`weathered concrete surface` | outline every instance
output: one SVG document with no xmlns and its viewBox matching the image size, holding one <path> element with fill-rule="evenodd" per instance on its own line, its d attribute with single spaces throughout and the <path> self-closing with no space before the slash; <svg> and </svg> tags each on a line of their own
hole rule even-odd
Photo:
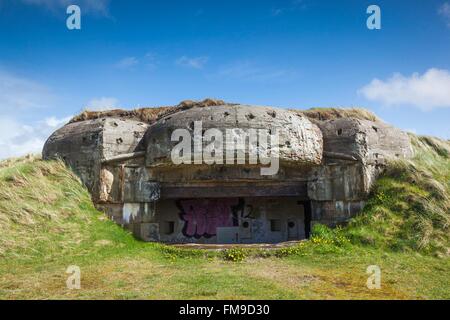
<svg viewBox="0 0 450 320">
<path fill-rule="evenodd" d="M 306 240 L 294 240 L 292 241 L 288 241 L 276 243 L 267 243 L 237 244 L 203 244 L 193 243 L 173 244 L 172 246 L 182 249 L 199 249 L 213 251 L 221 251 L 229 249 L 243 248 L 248 249 L 258 249 L 271 250 L 275 250 L 283 248 L 286 248 L 298 245 Z"/>
<path fill-rule="evenodd" d="M 408 135 L 400 130 L 382 122 L 374 122 L 366 120 L 353 119 L 349 118 L 342 118 L 320 122 L 316 122 L 320 128 L 323 134 L 324 146 L 324 152 L 329 153 L 339 153 L 354 157 L 365 164 L 383 164 L 387 159 L 400 158 L 406 158 L 412 156 L 412 151 Z"/>
<path fill-rule="evenodd" d="M 43 150 L 43 159 L 53 159 L 60 158 L 66 162 L 74 171 L 93 194 L 94 198 L 98 191 L 98 173 L 100 170 L 100 161 L 102 157 L 102 136 L 103 128 L 102 123 L 96 120 L 90 120 L 88 121 L 75 123 L 66 125 L 51 135 L 45 144 Z"/>
<path fill-rule="evenodd" d="M 160 235 L 159 241 L 174 243 L 276 243 L 291 240 L 305 238 L 305 215 L 303 206 L 296 197 L 282 198 L 258 197 L 252 198 L 225 198 L 199 199 L 163 200 L 157 203 L 155 220 L 159 221 Z"/>
<path fill-rule="evenodd" d="M 73 168 L 75 172 L 79 175 L 82 181 L 92 193 L 94 201 L 107 201 L 109 196 L 118 180 L 118 174 L 109 171 L 109 167 L 102 167 L 102 161 L 111 157 L 126 153 L 141 151 L 145 149 L 142 143 L 144 135 L 149 125 L 139 121 L 128 120 L 112 118 L 102 118 L 98 119 L 70 123 L 53 133 L 46 142 L 43 149 L 43 159 L 53 159 L 60 158 Z"/>
<path fill-rule="evenodd" d="M 171 157 L 171 151 L 178 142 L 171 141 L 171 136 L 175 129 L 187 129 L 191 134 L 193 146 L 194 142 L 195 130 L 195 121 L 201 121 L 202 125 L 199 134 L 203 134 L 209 129 L 218 129 L 222 134 L 224 143 L 226 140 L 227 130 L 238 130 L 235 135 L 240 135 L 252 129 L 256 130 L 260 129 L 267 130 L 273 135 L 277 130 L 279 137 L 279 145 L 277 149 L 280 161 L 293 163 L 297 165 L 306 164 L 312 165 L 321 163 L 322 157 L 322 134 L 319 128 L 303 116 L 281 109 L 265 107 L 258 107 L 243 105 L 224 105 L 212 107 L 193 108 L 170 115 L 162 118 L 150 127 L 146 135 L 147 154 L 146 161 L 146 166 L 174 166 Z M 251 154 L 255 156 L 262 147 L 257 145 L 257 141 L 253 141 L 246 152 L 238 155 L 236 160 L 245 163 Z M 198 154 L 194 151 L 191 159 L 202 158 L 202 153 Z M 202 141 L 203 151 L 209 142 Z M 224 148 L 222 152 L 225 158 L 228 150 Z M 270 152 L 270 146 L 267 150 L 263 152 Z M 220 143 L 216 148 L 221 148 Z"/>
<path fill-rule="evenodd" d="M 313 181 L 309 183 L 308 194 L 311 199 L 320 201 L 335 200 L 341 200 L 354 201 L 358 199 L 363 199 L 370 189 L 374 180 L 389 160 L 408 158 L 412 156 L 412 150 L 408 135 L 400 130 L 380 121 L 375 122 L 371 121 L 347 118 L 342 118 L 320 122 L 316 122 L 322 131 L 324 142 L 324 165 L 318 169 Z"/>
<path fill-rule="evenodd" d="M 227 104 L 222 101 L 209 99 L 201 102 L 186 101 L 173 108 L 167 107 L 129 111 L 116 110 L 98 113 L 84 113 L 56 132 L 46 142 L 43 152 L 44 159 L 61 158 L 72 167 L 91 192 L 94 202 L 115 221 L 132 231 L 136 236 L 146 241 L 160 241 L 174 243 L 273 243 L 307 238 L 312 223 L 341 224 L 362 210 L 372 184 L 390 160 L 411 157 L 412 151 L 408 135 L 400 130 L 382 122 L 368 112 L 348 110 L 340 114 L 338 109 L 305 113 L 274 108 Z M 170 140 L 174 129 L 186 128 L 193 138 L 196 121 L 202 121 L 201 135 L 209 129 L 219 129 L 225 137 L 227 129 L 248 130 L 262 129 L 279 132 L 279 145 L 274 147 L 280 150 L 280 168 L 276 175 L 261 176 L 261 163 L 249 163 L 248 158 L 262 145 L 253 143 L 245 154 L 237 154 L 237 164 L 172 164 L 171 151 L 176 142 Z M 201 146 L 205 148 L 207 141 L 200 140 Z"/>
</svg>

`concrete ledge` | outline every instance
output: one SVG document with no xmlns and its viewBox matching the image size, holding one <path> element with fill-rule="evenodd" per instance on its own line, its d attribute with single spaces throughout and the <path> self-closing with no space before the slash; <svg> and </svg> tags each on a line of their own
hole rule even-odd
<svg viewBox="0 0 450 320">
<path fill-rule="evenodd" d="M 302 240 L 298 241 L 289 241 L 278 243 L 273 244 L 269 243 L 243 244 L 198 244 L 194 243 L 178 244 L 169 244 L 167 245 L 183 249 L 195 249 L 215 251 L 222 251 L 228 249 L 263 249 L 272 250 L 290 247 L 294 246 L 307 240 Z"/>
</svg>

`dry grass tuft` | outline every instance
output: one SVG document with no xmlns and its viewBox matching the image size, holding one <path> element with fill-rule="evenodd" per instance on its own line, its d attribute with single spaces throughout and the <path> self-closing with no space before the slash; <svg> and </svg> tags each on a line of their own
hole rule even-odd
<svg viewBox="0 0 450 320">
<path fill-rule="evenodd" d="M 123 110 L 119 109 L 103 111 L 92 111 L 86 110 L 69 121 L 70 123 L 106 117 L 127 118 L 145 122 L 151 124 L 161 118 L 174 113 L 196 107 L 205 107 L 223 105 L 229 104 L 222 100 L 208 99 L 210 98 L 199 101 L 185 100 L 175 106 L 170 106 L 154 107 L 142 108 L 131 110 Z"/>
<path fill-rule="evenodd" d="M 366 109 L 360 108 L 313 108 L 306 110 L 290 110 L 303 115 L 312 120 L 316 120 L 323 121 L 336 119 L 343 118 L 350 118 L 362 120 L 381 121 L 375 114 L 370 111 Z"/>
<path fill-rule="evenodd" d="M 427 136 L 418 136 L 410 135 L 416 148 L 420 148 L 433 151 L 434 152 L 438 155 L 442 157 L 449 158 L 450 156 L 450 141 L 441 140 L 441 139 L 435 137 Z"/>
<path fill-rule="evenodd" d="M 204 107 L 224 105 L 237 105 L 233 103 L 228 103 L 221 100 L 207 98 L 201 101 L 185 100 L 175 106 L 149 107 L 130 110 L 125 110 L 119 109 L 103 111 L 92 111 L 86 110 L 69 121 L 70 123 L 107 117 L 126 118 L 145 122 L 151 124 L 164 117 L 174 113 L 196 107 Z M 366 109 L 358 108 L 313 108 L 306 110 L 290 109 L 290 111 L 303 115 L 312 120 L 317 120 L 321 121 L 347 117 L 362 120 L 381 121 L 376 115 Z"/>
</svg>

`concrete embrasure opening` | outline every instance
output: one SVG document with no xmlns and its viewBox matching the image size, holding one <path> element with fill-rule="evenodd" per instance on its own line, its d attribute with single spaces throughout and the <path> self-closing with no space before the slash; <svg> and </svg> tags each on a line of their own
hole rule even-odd
<svg viewBox="0 0 450 320">
<path fill-rule="evenodd" d="M 304 209 L 309 207 L 307 202 L 301 200 L 297 197 L 235 197 L 231 198 L 190 198 L 160 200 L 156 206 L 155 214 L 151 221 L 159 226 L 159 240 L 166 243 L 187 243 L 216 244 L 231 245 L 229 244 L 282 243 L 288 241 L 301 240 L 306 238 L 310 228 L 310 212 Z"/>
</svg>

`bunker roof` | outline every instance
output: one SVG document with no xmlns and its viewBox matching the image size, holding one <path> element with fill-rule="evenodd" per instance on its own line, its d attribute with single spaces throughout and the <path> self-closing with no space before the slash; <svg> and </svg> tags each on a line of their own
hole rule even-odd
<svg viewBox="0 0 450 320">
<path fill-rule="evenodd" d="M 200 101 L 185 100 L 174 106 L 146 107 L 129 110 L 119 109 L 100 111 L 91 111 L 87 109 L 82 112 L 78 115 L 71 119 L 69 123 L 77 122 L 108 117 L 131 119 L 151 124 L 168 115 L 184 110 L 196 107 L 204 107 L 228 105 L 239 105 L 236 103 L 229 103 L 222 100 L 208 98 Z M 316 121 L 323 121 L 344 118 L 350 118 L 362 120 L 381 121 L 377 116 L 368 110 L 361 108 L 312 108 L 307 110 L 293 109 L 288 110 L 305 116 L 311 120 Z"/>
</svg>

